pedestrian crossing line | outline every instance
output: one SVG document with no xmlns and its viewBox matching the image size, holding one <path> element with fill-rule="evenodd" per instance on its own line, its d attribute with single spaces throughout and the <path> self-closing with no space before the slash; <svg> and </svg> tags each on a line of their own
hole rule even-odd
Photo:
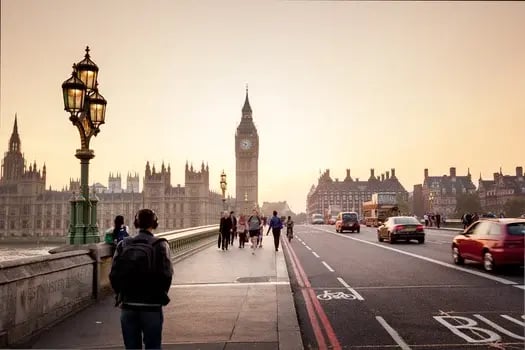
<svg viewBox="0 0 525 350">
<path fill-rule="evenodd" d="M 335 270 L 329 265 L 324 261 L 322 261 L 322 264 L 331 272 L 335 272 Z"/>
<path fill-rule="evenodd" d="M 308 250 L 312 251 L 312 248 L 307 245 L 305 246 Z"/>
<path fill-rule="evenodd" d="M 312 253 L 316 258 L 320 258 L 320 257 L 316 252 L 312 251 Z"/>
<path fill-rule="evenodd" d="M 411 349 L 407 343 L 403 340 L 396 330 L 391 327 L 381 316 L 376 316 L 377 321 L 382 325 L 392 338 L 398 345 L 402 350 L 409 350 Z"/>
<path fill-rule="evenodd" d="M 348 285 L 341 277 L 337 277 L 338 281 L 352 293 L 356 298 L 357 299 L 361 301 L 365 299 L 353 288 Z"/>
</svg>

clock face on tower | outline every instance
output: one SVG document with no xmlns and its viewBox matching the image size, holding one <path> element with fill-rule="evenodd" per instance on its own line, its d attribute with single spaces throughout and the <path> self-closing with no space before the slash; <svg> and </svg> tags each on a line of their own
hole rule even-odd
<svg viewBox="0 0 525 350">
<path fill-rule="evenodd" d="M 249 150 L 252 146 L 252 141 L 248 139 L 242 139 L 240 142 L 240 148 L 243 150 Z"/>
</svg>

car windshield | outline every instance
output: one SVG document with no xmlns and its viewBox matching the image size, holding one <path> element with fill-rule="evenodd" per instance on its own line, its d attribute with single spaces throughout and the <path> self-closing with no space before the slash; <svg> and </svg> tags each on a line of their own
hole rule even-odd
<svg viewBox="0 0 525 350">
<path fill-rule="evenodd" d="M 525 235 L 525 223 L 514 223 L 507 225 L 508 234 L 513 235 L 521 235 L 521 236 Z"/>
<path fill-rule="evenodd" d="M 410 217 L 400 217 L 392 219 L 394 220 L 394 224 L 404 224 L 402 225 L 411 224 L 419 224 L 419 223 L 416 218 Z"/>
<path fill-rule="evenodd" d="M 357 220 L 357 214 L 353 213 L 346 213 L 342 215 L 342 219 L 346 221 L 349 220 Z"/>
<path fill-rule="evenodd" d="M 313 219 L 321 219 L 324 217 L 320 214 L 314 214 L 313 217 Z"/>
</svg>

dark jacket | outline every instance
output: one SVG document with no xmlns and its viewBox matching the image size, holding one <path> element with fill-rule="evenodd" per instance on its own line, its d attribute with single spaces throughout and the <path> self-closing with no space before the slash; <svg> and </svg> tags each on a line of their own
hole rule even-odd
<svg viewBox="0 0 525 350">
<path fill-rule="evenodd" d="M 237 226 L 237 220 L 235 216 L 233 214 L 231 217 L 232 224 L 232 228 L 235 233 Z"/>
<path fill-rule="evenodd" d="M 117 291 L 119 300 L 117 301 L 122 302 L 124 308 L 129 307 L 131 308 L 136 307 L 140 308 L 149 307 L 158 307 L 168 304 L 170 300 L 168 294 L 172 282 L 173 268 L 170 256 L 170 249 L 167 241 L 162 241 L 155 244 L 155 274 L 150 281 L 144 281 L 144 287 L 136 291 L 124 293 Z M 126 238 L 118 244 L 113 258 L 112 269 L 113 270 L 118 260 L 117 257 L 121 255 L 124 247 L 134 239 L 144 239 L 149 242 L 153 242 L 155 238 L 151 233 L 145 230 L 140 230 L 136 237 L 130 237 Z"/>
<path fill-rule="evenodd" d="M 230 217 L 222 217 L 220 223 L 220 233 L 225 234 L 229 234 L 233 226 L 232 225 L 232 221 Z"/>
</svg>

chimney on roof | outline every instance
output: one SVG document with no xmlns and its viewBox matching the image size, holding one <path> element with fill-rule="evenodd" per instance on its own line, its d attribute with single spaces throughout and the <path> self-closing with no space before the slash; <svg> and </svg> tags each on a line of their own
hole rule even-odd
<svg viewBox="0 0 525 350">
<path fill-rule="evenodd" d="M 516 176 L 519 177 L 523 177 L 523 169 L 520 165 L 519 167 L 516 167 Z"/>
<path fill-rule="evenodd" d="M 346 177 L 349 178 L 350 178 L 350 169 L 346 169 Z"/>
<path fill-rule="evenodd" d="M 452 177 L 456 177 L 456 169 L 455 167 L 451 167 L 450 170 L 450 176 Z"/>
<path fill-rule="evenodd" d="M 373 167 L 371 170 L 370 168 L 370 176 L 371 178 L 375 178 L 374 171 Z"/>
<path fill-rule="evenodd" d="M 386 179 L 389 179 L 390 177 L 390 172 L 388 171 L 386 171 Z"/>
<path fill-rule="evenodd" d="M 424 170 L 424 177 L 425 179 L 428 178 L 428 170 L 426 167 Z"/>
<path fill-rule="evenodd" d="M 396 177 L 395 172 L 395 168 L 391 168 L 392 179 L 393 178 L 395 178 Z"/>
<path fill-rule="evenodd" d="M 385 179 L 385 174 L 381 174 L 381 181 L 384 181 Z"/>
<path fill-rule="evenodd" d="M 494 180 L 497 180 L 499 176 L 499 173 L 495 172 L 494 174 L 493 172 Z"/>
</svg>

